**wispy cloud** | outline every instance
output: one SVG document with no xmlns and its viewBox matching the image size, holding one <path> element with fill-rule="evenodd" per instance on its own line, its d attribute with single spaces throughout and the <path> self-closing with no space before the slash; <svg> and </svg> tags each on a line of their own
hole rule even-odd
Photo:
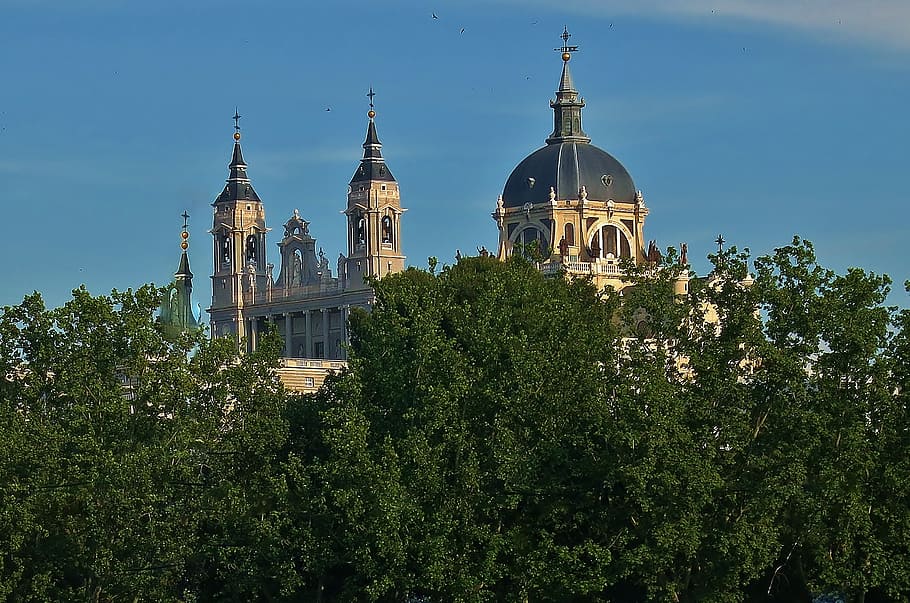
<svg viewBox="0 0 910 603">
<path fill-rule="evenodd" d="M 735 21 L 750 21 L 849 39 L 871 45 L 910 51 L 910 37 L 906 26 L 910 21 L 910 2 L 905 0 L 644 0 L 564 0 L 559 4 L 562 10 L 607 18 L 619 15 L 706 20 L 713 19 L 720 27 Z M 499 0 L 506 3 L 523 5 L 536 4 L 543 8 L 552 6 L 552 2 L 545 0 Z"/>
</svg>

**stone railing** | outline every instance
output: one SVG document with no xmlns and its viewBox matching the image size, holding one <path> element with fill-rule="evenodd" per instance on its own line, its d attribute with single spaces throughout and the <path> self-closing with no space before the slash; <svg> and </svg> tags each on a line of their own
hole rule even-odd
<svg viewBox="0 0 910 603">
<path fill-rule="evenodd" d="M 348 362 L 341 360 L 311 359 L 307 358 L 281 358 L 282 367 L 289 368 L 308 368 L 334 370 L 344 369 Z"/>
<path fill-rule="evenodd" d="M 570 274 L 577 274 L 611 276 L 622 276 L 623 273 L 618 263 L 606 261 L 585 262 L 577 261 L 568 261 L 564 262 L 556 260 L 548 262 L 542 265 L 541 269 L 544 274 L 554 274 L 564 270 Z"/>
<path fill-rule="evenodd" d="M 245 303 L 252 304 L 267 303 L 302 299 L 316 296 L 320 294 L 325 294 L 339 292 L 341 288 L 337 279 L 331 281 L 296 287 L 284 288 L 273 287 L 262 291 L 256 291 L 255 295 L 250 291 L 244 292 L 244 299 Z"/>
</svg>

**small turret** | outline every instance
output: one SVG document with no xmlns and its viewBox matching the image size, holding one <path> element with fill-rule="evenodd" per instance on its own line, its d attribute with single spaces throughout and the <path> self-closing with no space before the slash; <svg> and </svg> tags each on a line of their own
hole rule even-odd
<svg viewBox="0 0 910 603">
<path fill-rule="evenodd" d="M 575 88 L 569 66 L 572 53 L 577 51 L 579 47 L 567 45 L 570 35 L 566 27 L 562 35 L 564 43 L 562 47 L 557 49 L 562 51 L 563 68 L 555 101 L 550 101 L 550 105 L 554 112 L 554 131 L 546 141 L 549 145 L 569 141 L 588 143 L 592 140 L 583 132 L 581 125 L 582 109 L 585 105 L 584 101 L 578 99 L 578 92 Z"/>
<path fill-rule="evenodd" d="M 166 332 L 170 336 L 175 336 L 183 332 L 198 328 L 200 325 L 193 311 L 192 302 L 192 278 L 187 251 L 189 234 L 187 228 L 189 215 L 185 212 L 181 215 L 184 219 L 180 246 L 182 250 L 174 281 L 165 291 L 160 308 L 160 316 Z"/>
</svg>

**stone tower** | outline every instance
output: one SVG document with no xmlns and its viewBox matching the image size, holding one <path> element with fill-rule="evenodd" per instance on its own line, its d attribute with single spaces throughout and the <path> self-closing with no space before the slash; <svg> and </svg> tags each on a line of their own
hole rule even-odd
<svg viewBox="0 0 910 603">
<path fill-rule="evenodd" d="M 344 266 L 344 273 L 340 275 L 346 289 L 366 288 L 365 277 L 378 278 L 404 269 L 405 257 L 402 252 L 401 229 L 401 217 L 406 210 L 402 209 L 398 184 L 386 164 L 381 152 L 381 145 L 376 130 L 371 89 L 370 94 L 371 100 L 366 138 L 363 144 L 364 154 L 350 182 L 345 212 L 348 225 L 348 251 Z"/>
<path fill-rule="evenodd" d="M 247 165 L 243 158 L 240 142 L 239 115 L 235 112 L 235 127 L 233 153 L 229 166 L 229 177 L 223 190 L 213 202 L 214 212 L 212 229 L 214 269 L 212 277 L 212 303 L 210 309 L 212 335 L 217 337 L 231 335 L 241 338 L 247 336 L 243 314 L 243 308 L 247 297 L 266 287 L 269 281 L 268 268 L 265 258 L 267 229 L 263 204 L 253 188 L 247 173 Z"/>
</svg>

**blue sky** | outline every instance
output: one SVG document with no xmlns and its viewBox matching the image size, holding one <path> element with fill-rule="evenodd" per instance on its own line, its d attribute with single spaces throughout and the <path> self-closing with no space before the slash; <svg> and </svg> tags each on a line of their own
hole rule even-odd
<svg viewBox="0 0 910 603">
<path fill-rule="evenodd" d="M 424 265 L 431 254 L 451 263 L 454 252 L 495 247 L 496 229 L 489 215 L 511 169 L 550 134 L 552 116 L 548 104 L 560 77 L 559 36 L 566 24 L 580 50 L 571 60 L 575 82 L 586 101 L 585 131 L 628 168 L 651 210 L 645 234 L 663 247 L 687 241 L 694 269 L 703 275 L 718 232 L 732 243 L 763 254 L 799 235 L 814 241 L 822 263 L 840 271 L 851 265 L 890 274 L 898 284 L 891 302 L 909 306 L 901 284 L 910 274 L 905 254 L 910 236 L 907 190 L 910 90 L 910 4 L 904 0 L 713 0 L 564 0 L 558 3 L 535 0 L 335 2 L 160 2 L 0 0 L 0 179 L 5 226 L 0 251 L 5 259 L 0 304 L 18 303 L 26 293 L 39 289 L 50 305 L 60 305 L 81 282 L 96 293 L 169 280 L 178 264 L 180 213 L 189 211 L 195 294 L 204 308 L 209 302 L 211 204 L 228 174 L 234 107 L 239 107 L 248 172 L 276 231 L 297 207 L 330 258 L 343 251 L 345 189 L 361 155 L 370 85 L 376 90 L 377 125 L 385 156 L 401 187 L 406 213 L 403 240 L 410 264 Z"/>
</svg>

